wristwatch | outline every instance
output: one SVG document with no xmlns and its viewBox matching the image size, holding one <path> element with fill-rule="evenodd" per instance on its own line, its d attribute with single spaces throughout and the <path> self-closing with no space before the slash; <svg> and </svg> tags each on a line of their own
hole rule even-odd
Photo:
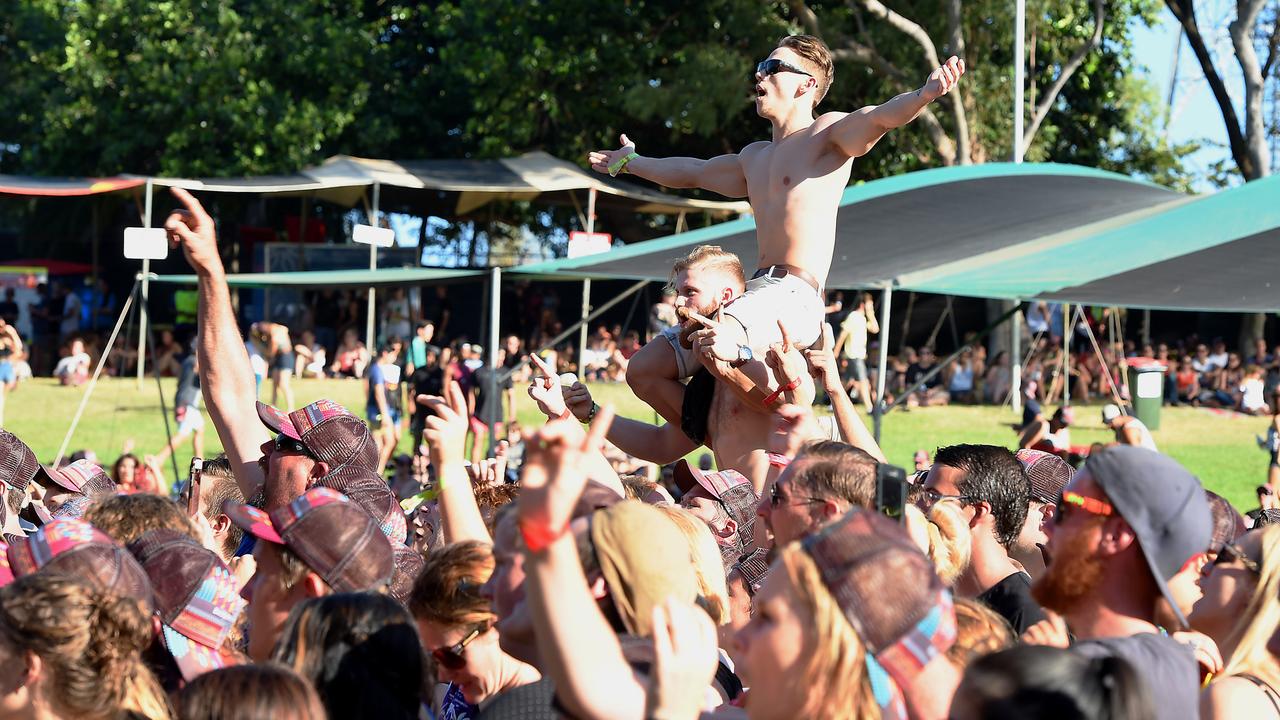
<svg viewBox="0 0 1280 720">
<path fill-rule="evenodd" d="M 734 368 L 738 368 L 753 360 L 753 354 L 750 346 L 740 345 L 738 347 L 738 355 L 736 360 L 730 362 L 730 367 Z"/>
</svg>

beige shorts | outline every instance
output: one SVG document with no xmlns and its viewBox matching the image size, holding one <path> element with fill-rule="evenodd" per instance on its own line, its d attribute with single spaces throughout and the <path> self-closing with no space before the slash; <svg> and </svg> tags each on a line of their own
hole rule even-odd
<svg viewBox="0 0 1280 720">
<path fill-rule="evenodd" d="M 784 323 L 792 343 L 801 348 L 809 347 L 820 341 L 825 315 L 825 303 L 814 288 L 799 277 L 788 275 L 780 278 L 763 276 L 749 280 L 745 287 L 745 292 L 724 307 L 723 314 L 736 320 L 746 331 L 748 344 L 757 355 L 762 354 L 771 344 L 780 342 L 782 338 L 778 323 Z"/>
<path fill-rule="evenodd" d="M 698 370 L 703 368 L 695 353 L 691 348 L 684 348 L 678 339 L 683 326 L 677 325 L 665 329 L 661 334 L 662 338 L 669 342 L 673 349 L 676 360 L 679 379 L 686 379 L 690 377 Z"/>
</svg>

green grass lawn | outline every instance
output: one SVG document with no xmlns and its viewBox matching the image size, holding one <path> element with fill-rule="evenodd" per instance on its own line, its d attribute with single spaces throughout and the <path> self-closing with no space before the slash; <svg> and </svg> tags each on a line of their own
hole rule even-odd
<svg viewBox="0 0 1280 720">
<path fill-rule="evenodd" d="M 1184 464 L 1212 489 L 1222 494 L 1243 511 L 1256 506 L 1253 488 L 1264 481 L 1268 457 L 1256 447 L 1254 436 L 1265 432 L 1267 419 L 1218 415 L 1201 408 L 1164 408 L 1161 428 L 1153 433 L 1160 448 Z M 104 378 L 96 388 L 69 448 L 92 448 L 104 464 L 112 463 L 126 440 L 133 439 L 137 454 L 154 454 L 167 442 L 154 379 L 147 379 L 140 389 L 133 379 Z M 895 411 L 885 419 L 883 445 L 891 462 L 909 467 L 915 450 L 963 442 L 1014 445 L 1015 436 L 1008 425 L 1018 419 L 1008 408 L 956 407 Z M 4 426 L 30 444 L 42 460 L 53 460 L 85 390 L 61 387 L 47 378 L 26 382 L 7 398 Z M 346 380 L 294 380 L 295 402 L 300 405 L 328 396 L 363 415 L 363 383 Z M 598 402 L 614 402 L 622 415 L 654 422 L 654 413 L 632 396 L 624 384 L 592 386 Z M 1103 430 L 1096 407 L 1077 411 L 1078 425 L 1072 429 L 1072 443 L 1083 444 L 1110 439 L 1110 433 Z M 518 411 L 520 421 L 527 426 L 542 421 L 536 408 L 520 389 Z M 221 447 L 208 424 L 205 453 L 209 457 Z M 189 443 L 177 453 L 178 466 L 184 473 L 192 451 Z M 172 403 L 175 380 L 162 380 L 166 407 Z M 263 386 L 263 396 L 269 395 L 270 383 Z M 407 435 L 400 449 L 409 450 Z M 254 416 L 243 421 L 258 422 Z"/>
</svg>

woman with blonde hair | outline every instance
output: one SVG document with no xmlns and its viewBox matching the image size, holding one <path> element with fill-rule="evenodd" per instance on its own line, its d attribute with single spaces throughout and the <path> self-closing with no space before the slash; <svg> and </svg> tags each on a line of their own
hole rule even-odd
<svg viewBox="0 0 1280 720">
<path fill-rule="evenodd" d="M 906 505 L 905 510 L 905 524 L 908 533 L 916 544 L 931 560 L 940 579 L 945 586 L 952 587 L 959 576 L 969 565 L 971 554 L 972 538 L 965 516 L 954 503 L 935 503 L 927 515 L 914 505 Z"/>
<path fill-rule="evenodd" d="M 822 717 L 837 720 L 945 716 L 960 674 L 944 655 L 957 635 L 951 593 L 941 584 L 931 564 L 898 525 L 875 513 L 855 510 L 811 537 L 782 549 L 756 598 L 756 615 L 736 636 L 742 673 L 752 681 L 745 705 L 751 720 Z"/>
<path fill-rule="evenodd" d="M 156 720 L 167 720 L 172 714 L 158 682 L 142 661 L 142 653 L 153 640 L 152 619 L 140 601 L 98 589 L 66 575 L 33 572 L 0 589 L 0 679 L 5 689 L 4 707 L 18 716 L 104 720 L 126 716 Z"/>
<path fill-rule="evenodd" d="M 719 627 L 729 623 L 729 606 L 726 576 L 718 545 L 706 523 L 681 506 L 656 506 L 669 517 L 689 542 L 691 557 L 701 596 L 706 602 L 706 608 L 714 623 Z"/>
<path fill-rule="evenodd" d="M 540 704 L 546 707 L 546 717 L 553 717 L 549 702 L 551 690 L 547 683 L 537 684 L 541 677 L 535 668 L 514 658 L 501 649 L 490 600 L 480 594 L 481 588 L 494 570 L 494 561 L 490 545 L 476 541 L 465 541 L 444 546 L 431 552 L 411 594 L 408 605 L 416 623 L 423 646 L 433 661 L 440 681 L 448 684 L 441 702 L 441 713 L 464 706 L 477 706 L 482 710 L 497 713 L 499 704 L 530 701 L 531 696 L 542 693 L 546 696 Z"/>
<path fill-rule="evenodd" d="M 1201 583 L 1203 596 L 1193 607 L 1188 619 L 1192 628 L 1209 636 L 1217 643 L 1226 667 L 1201 693 L 1200 712 L 1203 718 L 1280 718 L 1280 661 L 1266 646 L 1280 624 L 1280 526 L 1268 526 L 1244 535 L 1236 543 L 1226 542 L 1212 564 L 1206 566 Z"/>
</svg>

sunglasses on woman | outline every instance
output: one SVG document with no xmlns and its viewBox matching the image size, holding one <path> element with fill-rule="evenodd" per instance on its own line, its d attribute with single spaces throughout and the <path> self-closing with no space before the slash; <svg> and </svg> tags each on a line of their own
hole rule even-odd
<svg viewBox="0 0 1280 720">
<path fill-rule="evenodd" d="M 813 77 L 813 75 L 783 60 L 776 58 L 770 58 L 758 63 L 756 67 L 756 74 L 766 77 L 782 72 L 790 72 L 804 75 L 809 77 Z"/>
<path fill-rule="evenodd" d="M 1229 542 L 1224 544 L 1218 554 L 1210 565 L 1216 565 L 1222 563 L 1232 563 L 1238 560 L 1245 568 L 1255 574 L 1261 574 L 1261 568 L 1259 563 L 1250 558 L 1238 545 Z"/>
<path fill-rule="evenodd" d="M 459 670 L 465 667 L 467 663 L 464 653 L 466 646 L 481 634 L 486 628 L 478 626 L 459 642 L 451 646 L 438 648 L 431 650 L 431 655 L 438 664 L 450 670 Z"/>
</svg>

